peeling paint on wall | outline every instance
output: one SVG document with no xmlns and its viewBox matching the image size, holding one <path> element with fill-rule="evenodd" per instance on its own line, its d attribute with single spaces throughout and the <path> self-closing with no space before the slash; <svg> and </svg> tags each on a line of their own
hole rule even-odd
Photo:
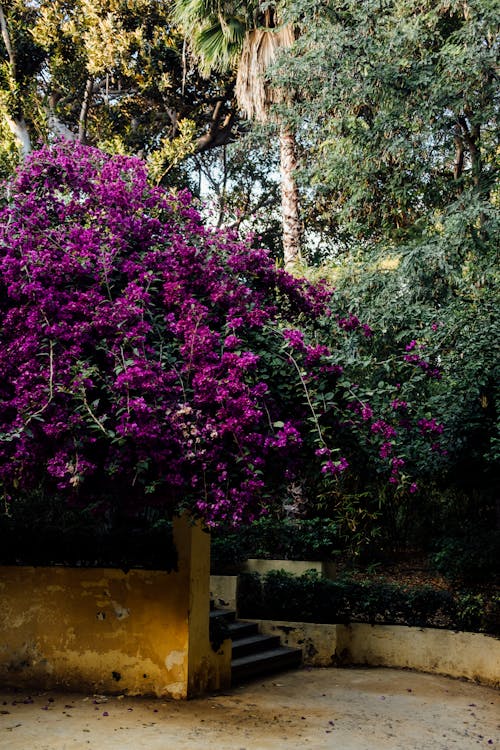
<svg viewBox="0 0 500 750">
<path fill-rule="evenodd" d="M 63 689 L 183 698 L 229 685 L 230 681 L 230 650 L 222 657 L 212 653 L 208 632 L 209 590 L 209 558 L 206 533 L 178 518 L 174 526 L 179 554 L 179 567 L 175 572 L 138 570 L 99 569 L 8 566 L 0 567 L 1 606 L 0 611 L 0 684 L 25 689 Z M 202 668 L 203 680 L 192 678 L 206 659 L 211 668 Z"/>
<path fill-rule="evenodd" d="M 167 692 L 175 699 L 179 700 L 187 696 L 186 687 L 185 683 L 180 682 L 175 683 L 169 683 L 166 687 Z"/>
<path fill-rule="evenodd" d="M 171 651 L 167 656 L 165 660 L 165 665 L 167 670 L 171 671 L 175 666 L 179 666 L 184 664 L 186 656 L 186 653 L 183 651 Z"/>
<path fill-rule="evenodd" d="M 117 601 L 111 600 L 111 604 L 117 619 L 120 620 L 128 618 L 130 615 L 130 610 L 127 608 L 121 606 Z"/>
</svg>

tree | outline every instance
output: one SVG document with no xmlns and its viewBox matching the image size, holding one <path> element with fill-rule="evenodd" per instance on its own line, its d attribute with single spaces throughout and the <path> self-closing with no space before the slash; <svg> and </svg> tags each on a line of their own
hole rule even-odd
<svg viewBox="0 0 500 750">
<path fill-rule="evenodd" d="M 209 224 L 238 231 L 243 236 L 252 235 L 269 250 L 274 258 L 282 257 L 282 230 L 280 210 L 280 188 L 276 178 L 279 167 L 279 155 L 274 137 L 259 129 L 251 129 L 248 133 L 238 138 L 235 142 L 201 153 L 195 153 L 185 161 L 186 170 L 198 177 L 198 192 L 202 197 L 204 207 L 202 211 L 204 218 Z"/>
<path fill-rule="evenodd" d="M 300 94 L 290 104 L 297 121 L 307 123 L 301 132 L 307 160 L 302 177 L 314 192 L 318 219 L 332 231 L 339 246 L 359 241 L 397 243 L 416 236 L 439 221 L 440 212 L 456 202 L 456 207 L 482 202 L 488 205 L 494 197 L 498 166 L 497 137 L 498 111 L 498 16 L 495 3 L 485 0 L 466 2 L 418 2 L 403 0 L 348 2 L 341 6 L 327 0 L 306 3 L 296 0 L 287 4 L 287 10 L 299 29 L 298 40 L 279 69 L 271 73 L 276 86 L 296 89 Z"/>
<path fill-rule="evenodd" d="M 1 34 L 0 49 L 3 59 L 0 86 L 2 93 L 1 113 L 5 124 L 9 126 L 24 154 L 30 151 L 35 140 L 49 142 L 59 137 L 99 146 L 115 152 L 140 154 L 150 158 L 155 179 L 189 184 L 189 175 L 182 171 L 182 160 L 191 153 L 201 152 L 231 140 L 236 129 L 233 102 L 233 82 L 226 76 L 213 76 L 210 82 L 202 81 L 195 71 L 186 68 L 182 38 L 173 25 L 168 4 L 159 1 L 129 0 L 123 3 L 56 0 L 33 2 L 17 0 L 1 5 Z M 4 140 L 6 154 L 10 147 Z"/>
<path fill-rule="evenodd" d="M 419 466 L 424 497 L 416 512 L 399 515 L 411 522 L 436 514 L 445 528 L 459 528 L 467 520 L 492 526 L 498 489 L 498 436 L 500 407 L 496 330 L 498 326 L 498 121 L 498 17 L 495 4 L 487 0 L 433 3 L 404 0 L 350 2 L 340 5 L 327 1 L 304 3 L 297 0 L 286 6 L 301 28 L 297 41 L 278 70 L 270 71 L 278 86 L 295 87 L 301 93 L 292 105 L 297 120 L 308 124 L 300 133 L 307 160 L 300 177 L 308 182 L 310 199 L 309 225 L 329 232 L 331 256 L 321 269 L 349 300 L 349 308 L 374 327 L 374 357 L 368 359 L 357 380 L 369 392 L 375 384 L 401 382 L 391 367 L 411 340 L 424 349 L 414 352 L 417 378 L 407 379 L 399 399 L 404 400 L 413 380 L 448 436 L 447 454 L 439 469 L 431 461 Z M 428 380 L 417 362 L 421 350 L 440 363 L 441 379 Z M 434 509 L 425 506 L 425 493 Z M 500 525 L 500 507 L 497 500 L 497 521 Z"/>
<path fill-rule="evenodd" d="M 189 38 L 194 55 L 203 73 L 237 69 L 235 93 L 240 107 L 251 118 L 263 123 L 270 118 L 272 105 L 283 101 L 285 97 L 283 89 L 268 84 L 267 71 L 281 49 L 289 47 L 293 43 L 295 36 L 292 24 L 280 24 L 276 4 L 258 2 L 248 3 L 228 2 L 224 4 L 203 0 L 176 0 L 175 16 Z M 285 267 L 291 269 L 299 263 L 301 250 L 301 231 L 298 190 L 295 174 L 297 166 L 295 137 L 291 129 L 283 120 L 279 120 L 280 164 L 282 199 L 283 246 Z"/>
<path fill-rule="evenodd" d="M 32 39 L 30 29 L 36 17 L 36 11 L 19 0 L 13 0 L 7 13 L 7 3 L 0 3 L 0 26 L 3 43 L 3 52 L 0 70 L 0 84 L 1 88 L 0 109 L 3 118 L 19 146 L 21 152 L 25 155 L 31 151 L 32 146 L 27 117 L 28 102 L 33 91 L 34 79 L 40 70 L 43 59 L 43 51 Z"/>
</svg>

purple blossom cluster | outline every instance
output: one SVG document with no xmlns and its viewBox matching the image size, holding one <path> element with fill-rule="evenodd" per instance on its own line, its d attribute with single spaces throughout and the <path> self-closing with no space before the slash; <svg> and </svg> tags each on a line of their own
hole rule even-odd
<svg viewBox="0 0 500 750">
<path fill-rule="evenodd" d="M 344 370 L 329 348 L 307 331 L 319 319 L 332 321 L 330 288 L 295 278 L 276 267 L 268 252 L 226 231 L 204 228 L 187 192 L 173 195 L 149 185 L 143 162 L 134 158 L 106 155 L 96 149 L 65 143 L 33 153 L 7 186 L 0 221 L 0 482 L 5 500 L 43 485 L 74 502 L 102 507 L 114 502 L 131 509 L 157 504 L 173 511 L 186 507 L 212 525 L 222 521 L 237 524 L 263 513 L 304 466 L 325 480 L 337 482 L 355 458 L 352 435 L 382 441 L 377 455 L 386 462 L 391 482 L 396 481 L 402 464 L 392 454 L 397 429 L 376 415 L 367 401 L 352 408 L 338 381 Z M 352 315 L 337 320 L 339 334 L 358 330 L 368 338 L 372 331 Z M 419 425 L 421 435 L 439 431 L 430 422 Z M 350 430 L 350 453 L 344 453 L 342 438 Z"/>
<path fill-rule="evenodd" d="M 69 143 L 34 153 L 8 187 L 8 197 L 0 216 L 1 330 L 0 339 L 0 479 L 6 498 L 44 483 L 76 502 L 101 502 L 104 497 L 120 497 L 124 505 L 152 503 L 189 507 L 212 524 L 221 520 L 237 523 L 261 512 L 271 500 L 273 491 L 293 475 L 293 455 L 307 438 L 308 425 L 302 402 L 298 410 L 295 367 L 279 354 L 285 341 L 306 359 L 310 374 L 331 368 L 333 377 L 341 370 L 326 362 L 327 347 L 307 346 L 296 322 L 304 313 L 310 319 L 329 312 L 326 306 L 332 292 L 322 285 L 314 286 L 278 270 L 267 252 L 239 240 L 234 234 L 204 229 L 187 193 L 174 196 L 149 186 L 144 165 L 137 159 L 107 156 L 97 150 Z M 276 367 L 281 379 L 293 379 L 293 397 L 276 391 Z M 281 323 L 278 298 L 293 312 Z M 277 359 L 263 361 L 262 349 L 276 348 Z M 269 333 L 270 329 L 283 331 L 279 342 Z"/>
<path fill-rule="evenodd" d="M 432 366 L 430 362 L 417 353 L 415 350 L 425 348 L 424 345 L 417 346 L 417 340 L 411 340 L 405 347 L 406 354 L 403 357 L 404 361 L 414 365 L 418 367 L 432 379 L 440 380 L 442 376 L 439 367 Z"/>
<path fill-rule="evenodd" d="M 360 329 L 366 338 L 371 338 L 373 335 L 373 331 L 371 327 L 366 323 L 361 323 L 358 317 L 352 313 L 349 313 L 347 317 L 338 316 L 337 320 L 340 328 L 346 331 L 352 331 Z"/>
</svg>

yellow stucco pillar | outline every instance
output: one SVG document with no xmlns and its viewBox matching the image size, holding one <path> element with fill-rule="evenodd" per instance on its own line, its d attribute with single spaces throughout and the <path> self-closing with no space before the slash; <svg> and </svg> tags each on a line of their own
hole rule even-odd
<svg viewBox="0 0 500 750">
<path fill-rule="evenodd" d="M 224 642 L 218 652 L 213 651 L 209 638 L 210 582 L 210 536 L 199 521 L 195 523 L 187 515 L 174 520 L 174 536 L 179 554 L 179 564 L 183 566 L 190 571 L 188 634 L 189 641 L 188 656 L 188 696 L 193 697 L 209 690 L 223 689 L 230 686 L 231 678 L 231 641 Z"/>
</svg>

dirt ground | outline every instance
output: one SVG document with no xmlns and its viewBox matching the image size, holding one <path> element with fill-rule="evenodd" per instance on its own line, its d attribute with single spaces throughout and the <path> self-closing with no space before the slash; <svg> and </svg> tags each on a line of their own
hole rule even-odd
<svg viewBox="0 0 500 750">
<path fill-rule="evenodd" d="M 187 702 L 179 702 L 140 698 L 108 697 L 50 692 L 31 694 L 0 690 L 0 750 L 229 750 L 334 750 L 470 750 L 477 747 L 500 748 L 500 691 L 448 678 L 389 669 L 333 669 L 302 669 L 255 681 L 226 692 Z"/>
</svg>

